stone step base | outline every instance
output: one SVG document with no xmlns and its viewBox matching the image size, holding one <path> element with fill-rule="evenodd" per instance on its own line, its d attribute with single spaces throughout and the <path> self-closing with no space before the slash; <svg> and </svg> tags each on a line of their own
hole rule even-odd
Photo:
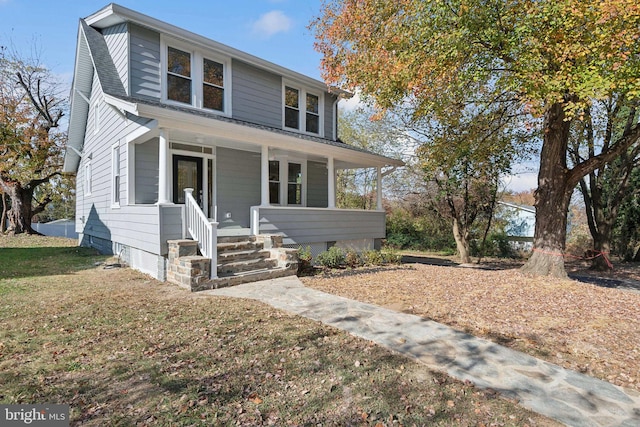
<svg viewBox="0 0 640 427">
<path fill-rule="evenodd" d="M 260 271 L 276 267 L 278 263 L 277 260 L 269 258 L 260 257 L 254 259 L 246 258 L 239 261 L 222 263 L 217 266 L 217 270 L 218 276 L 227 275 L 231 275 L 244 272 L 256 271 Z"/>
<path fill-rule="evenodd" d="M 247 283 L 289 276 L 296 275 L 297 269 L 285 268 L 272 268 L 274 269 L 255 270 L 231 275 L 225 276 L 221 276 L 215 279 L 202 280 L 196 284 L 192 284 L 191 289 L 192 292 L 200 291 L 223 288 Z"/>
<path fill-rule="evenodd" d="M 259 236 L 246 236 L 224 237 L 218 239 L 217 279 L 210 279 L 211 260 L 198 255 L 197 242 L 190 240 L 181 240 L 169 241 L 169 250 L 167 280 L 194 291 L 213 289 L 296 274 L 298 266 L 297 250 L 282 248 L 281 238 L 276 236 L 263 235 Z"/>
</svg>

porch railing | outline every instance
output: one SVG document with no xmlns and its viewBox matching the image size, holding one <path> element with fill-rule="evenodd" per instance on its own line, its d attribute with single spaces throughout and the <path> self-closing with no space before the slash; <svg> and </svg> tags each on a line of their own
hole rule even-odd
<svg viewBox="0 0 640 427">
<path fill-rule="evenodd" d="M 217 278 L 217 229 L 218 223 L 213 220 L 208 219 L 193 196 L 193 188 L 185 188 L 185 224 L 187 231 L 192 238 L 197 241 L 200 251 L 202 255 L 211 259 L 210 278 Z"/>
</svg>

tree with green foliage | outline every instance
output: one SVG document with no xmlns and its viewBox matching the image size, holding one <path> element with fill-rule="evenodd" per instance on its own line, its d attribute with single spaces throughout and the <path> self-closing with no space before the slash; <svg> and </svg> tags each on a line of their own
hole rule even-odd
<svg viewBox="0 0 640 427">
<path fill-rule="evenodd" d="M 625 200 L 619 208 L 613 232 L 612 245 L 615 250 L 624 260 L 629 261 L 640 262 L 640 199 L 637 195 L 637 191 L 640 187 L 640 168 L 635 168 L 629 177 L 630 187 L 636 191 L 636 197 L 630 197 Z"/>
<path fill-rule="evenodd" d="M 362 108 L 357 108 L 353 110 L 341 110 L 338 133 L 342 142 L 360 148 L 379 154 L 395 158 L 401 158 L 402 154 L 399 150 L 401 132 L 398 128 L 397 123 L 390 116 L 383 120 L 371 121 L 372 111 Z M 377 171 L 373 168 L 365 169 L 349 169 L 339 170 L 337 174 L 337 205 L 342 208 L 367 209 L 372 209 L 376 207 Z M 394 172 L 393 177 L 398 173 Z"/>
<path fill-rule="evenodd" d="M 417 151 L 424 178 L 433 182 L 439 190 L 436 200 L 441 215 L 450 221 L 459 257 L 463 263 L 471 262 L 471 247 L 472 239 L 480 240 L 480 257 L 491 224 L 500 186 L 500 179 L 511 171 L 512 162 L 526 154 L 527 150 L 518 151 L 517 146 L 525 146 L 530 135 L 520 130 L 520 121 L 526 116 L 512 99 L 504 98 L 488 89 L 479 93 L 471 93 L 460 99 L 458 107 L 452 109 L 444 116 L 427 120 L 410 120 L 414 125 L 413 134 L 418 135 L 419 147 Z M 485 224 L 483 232 L 479 230 L 480 221 Z"/>
<path fill-rule="evenodd" d="M 9 223 L 8 231 L 15 234 L 36 232 L 31 228 L 32 217 L 44 211 L 45 207 L 53 200 L 52 192 L 55 186 L 51 185 L 52 180 L 60 176 L 65 135 L 59 128 L 64 111 L 66 101 L 56 93 L 58 89 L 51 74 L 35 60 L 26 60 L 19 58 L 16 54 L 6 57 L 3 50 L 0 60 L 0 188 L 10 198 Z"/>
<path fill-rule="evenodd" d="M 628 200 L 640 194 L 640 187 L 633 187 L 631 178 L 634 171 L 640 167 L 640 139 L 635 142 L 615 160 L 591 172 L 580 181 L 580 190 L 583 198 L 589 230 L 593 241 L 593 253 L 591 259 L 591 268 L 603 271 L 613 268 L 609 259 L 612 248 L 613 233 L 620 207 Z M 596 151 L 608 147 L 617 136 L 628 132 L 628 128 L 637 122 L 637 102 L 630 103 L 623 97 L 615 96 L 601 102 L 596 101 L 591 108 L 585 108 L 585 113 L 581 119 L 575 118 L 572 124 L 570 151 L 570 157 L 574 164 L 579 164 L 587 158 L 596 156 Z"/>
<path fill-rule="evenodd" d="M 486 88 L 519 101 L 522 109 L 541 119 L 538 130 L 542 141 L 535 205 L 537 212 L 533 254 L 523 268 L 525 273 L 566 277 L 563 258 L 568 208 L 573 190 L 585 175 L 618 157 L 640 136 L 640 126 L 636 123 L 598 154 L 570 168 L 567 162 L 570 124 L 573 117 L 579 117 L 592 102 L 619 93 L 631 100 L 640 96 L 640 6 L 636 0 L 518 0 L 507 2 L 500 0 L 334 0 L 323 3 L 320 17 L 312 24 L 317 38 L 316 47 L 322 55 L 323 77 L 329 85 L 360 92 L 365 99 L 384 111 L 412 100 L 414 118 L 445 117 L 470 93 L 478 93 Z"/>
</svg>

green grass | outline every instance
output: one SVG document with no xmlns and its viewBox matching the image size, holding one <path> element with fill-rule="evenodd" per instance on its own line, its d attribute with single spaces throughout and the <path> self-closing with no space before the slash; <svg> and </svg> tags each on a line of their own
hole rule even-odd
<svg viewBox="0 0 640 427">
<path fill-rule="evenodd" d="M 2 258 L 0 314 L 0 403 L 68 403 L 71 408 L 71 425 L 155 425 L 159 426 L 224 425 L 314 425 L 332 426 L 355 425 L 556 425 L 551 421 L 450 378 L 368 342 L 316 322 L 291 315 L 256 302 L 193 294 L 127 269 L 104 269 L 93 264 L 104 259 L 91 252 L 37 237 L 14 240 L 0 236 L 0 253 L 11 258 Z"/>
</svg>

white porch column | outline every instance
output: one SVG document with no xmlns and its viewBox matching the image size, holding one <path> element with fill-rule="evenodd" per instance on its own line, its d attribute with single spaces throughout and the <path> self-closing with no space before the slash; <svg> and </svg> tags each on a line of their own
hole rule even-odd
<svg viewBox="0 0 640 427">
<path fill-rule="evenodd" d="M 262 146 L 261 157 L 261 206 L 269 206 L 269 146 Z"/>
<path fill-rule="evenodd" d="M 381 167 L 377 167 L 377 182 L 376 186 L 377 192 L 377 210 L 381 210 L 383 209 L 382 202 L 382 169 Z"/>
<path fill-rule="evenodd" d="M 334 158 L 329 156 L 327 165 L 328 173 L 328 208 L 336 208 L 336 196 L 335 177 L 335 173 Z"/>
<path fill-rule="evenodd" d="M 169 196 L 169 179 L 168 181 L 169 168 L 168 164 L 169 158 L 169 144 L 167 132 L 165 129 L 160 129 L 159 138 L 159 172 L 158 195 L 158 204 L 166 204 L 171 203 Z"/>
</svg>

